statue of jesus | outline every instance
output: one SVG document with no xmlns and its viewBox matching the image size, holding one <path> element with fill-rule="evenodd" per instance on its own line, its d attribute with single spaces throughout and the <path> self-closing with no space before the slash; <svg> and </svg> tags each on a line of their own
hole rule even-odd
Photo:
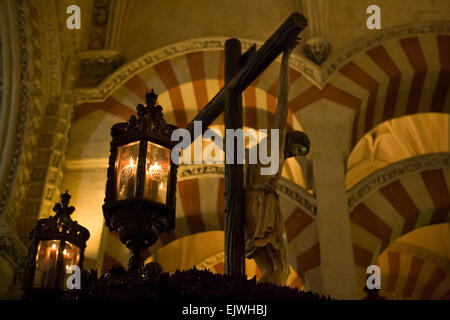
<svg viewBox="0 0 450 320">
<path fill-rule="evenodd" d="M 287 252 L 287 240 L 284 228 L 278 195 L 276 191 L 276 185 L 281 175 L 284 160 L 289 157 L 306 155 L 309 151 L 309 138 L 301 131 L 292 131 L 286 134 L 286 126 L 288 106 L 289 74 L 288 76 L 289 58 L 293 46 L 291 44 L 283 53 L 280 71 L 280 78 L 277 97 L 277 106 L 272 129 L 279 129 L 279 155 L 280 159 L 277 173 L 270 175 L 261 175 L 262 164 L 248 164 L 246 171 L 246 231 L 245 235 L 246 241 L 245 245 L 246 257 L 254 259 L 262 273 L 260 281 L 273 283 L 279 285 L 285 285 L 289 274 L 289 264 Z M 270 143 L 271 139 L 266 136 L 268 149 L 271 150 Z"/>
</svg>

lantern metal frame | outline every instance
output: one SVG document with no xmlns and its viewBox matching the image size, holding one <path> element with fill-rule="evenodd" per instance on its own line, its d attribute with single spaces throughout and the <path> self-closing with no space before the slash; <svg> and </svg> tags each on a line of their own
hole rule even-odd
<svg viewBox="0 0 450 320">
<path fill-rule="evenodd" d="M 75 210 L 74 206 L 68 206 L 71 196 L 66 189 L 66 192 L 62 194 L 60 203 L 56 203 L 53 209 L 55 215 L 43 219 L 39 219 L 29 236 L 30 241 L 29 254 L 24 276 L 24 298 L 27 299 L 50 297 L 57 297 L 62 293 L 64 284 L 64 277 L 66 273 L 64 269 L 64 258 L 63 253 L 67 242 L 79 248 L 79 260 L 77 264 L 81 271 L 83 265 L 86 243 L 90 236 L 88 229 L 78 224 L 78 222 L 71 219 L 71 215 Z M 58 254 L 56 264 L 56 273 L 55 277 L 56 281 L 52 287 L 34 287 L 35 274 L 36 270 L 36 262 L 40 241 L 53 241 L 59 241 Z"/>
<path fill-rule="evenodd" d="M 172 132 L 178 127 L 166 123 L 162 113 L 162 107 L 156 104 L 157 96 L 152 89 L 150 93 L 146 93 L 146 105 L 138 104 L 137 109 L 137 117 L 133 114 L 127 122 L 118 123 L 112 126 L 111 131 L 112 140 L 110 144 L 110 153 L 103 211 L 106 224 L 110 231 L 117 231 L 120 239 L 132 252 L 128 270 L 142 275 L 143 267 L 142 251 L 155 243 L 161 233 L 173 230 L 175 225 L 176 190 L 177 174 L 177 164 L 172 162 L 169 154 L 170 165 L 168 174 L 167 189 L 165 203 L 154 202 L 144 198 L 145 176 L 148 143 L 154 143 L 171 151 L 177 142 L 171 141 Z M 126 199 L 117 200 L 116 195 L 118 167 L 118 148 L 134 142 L 139 143 L 138 159 L 136 167 L 136 182 L 134 196 Z"/>
</svg>

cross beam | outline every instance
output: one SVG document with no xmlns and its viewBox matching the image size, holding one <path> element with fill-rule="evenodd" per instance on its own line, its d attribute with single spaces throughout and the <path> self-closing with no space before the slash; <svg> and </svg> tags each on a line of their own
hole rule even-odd
<svg viewBox="0 0 450 320">
<path fill-rule="evenodd" d="M 305 17 L 298 12 L 294 12 L 288 18 L 263 45 L 260 49 L 256 51 L 254 46 L 249 49 L 243 56 L 243 60 L 247 60 L 245 64 L 240 70 L 208 103 L 187 126 L 186 128 L 191 134 L 191 141 L 198 137 L 194 135 L 194 121 L 202 121 L 202 133 L 204 133 L 212 122 L 224 111 L 225 99 L 225 93 L 227 89 L 231 88 L 237 91 L 243 91 L 274 61 L 282 52 L 291 41 L 295 40 L 298 35 L 307 25 L 307 21 Z"/>
<path fill-rule="evenodd" d="M 225 204 L 224 224 L 225 230 L 225 263 L 224 268 L 225 274 L 245 276 L 245 235 L 244 231 L 245 223 L 245 201 L 244 178 L 244 169 L 242 164 L 238 164 L 237 159 L 237 155 L 225 152 L 225 195 L 226 199 Z M 237 129 L 242 128 L 243 123 L 242 106 L 242 92 L 231 87 L 227 87 L 225 93 L 225 104 L 224 111 L 225 125 L 226 129 Z M 235 39 L 228 39 L 225 44 L 225 84 L 228 84 L 239 71 L 244 63 L 245 55 L 241 57 L 241 44 L 239 40 Z M 233 159 L 232 163 L 228 164 L 230 155 Z"/>
<path fill-rule="evenodd" d="M 241 45 L 238 39 L 228 39 L 225 45 L 225 85 L 216 95 L 197 115 L 187 126 L 193 142 L 197 137 L 194 133 L 194 121 L 202 121 L 202 134 L 216 118 L 223 112 L 225 113 L 225 128 L 230 129 L 242 128 L 242 93 L 292 42 L 296 40 L 297 36 L 307 25 L 306 17 L 295 11 L 265 43 L 260 49 L 256 51 L 256 45 L 252 46 L 247 52 L 241 55 Z M 233 164 L 225 164 L 225 194 L 226 198 L 225 221 L 225 273 L 235 276 L 245 276 L 245 240 L 244 236 L 245 220 L 245 197 L 243 164 L 237 164 L 236 155 L 229 155 L 225 152 L 225 161 L 230 156 L 234 157 Z"/>
</svg>

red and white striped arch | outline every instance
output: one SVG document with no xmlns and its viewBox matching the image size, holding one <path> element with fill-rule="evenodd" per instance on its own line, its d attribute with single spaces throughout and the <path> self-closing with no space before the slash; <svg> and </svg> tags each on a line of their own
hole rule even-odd
<svg viewBox="0 0 450 320">
<path fill-rule="evenodd" d="M 450 300 L 450 266 L 449 262 L 430 252 L 413 246 L 401 243 L 393 243 L 388 248 L 377 260 L 376 264 L 380 266 L 382 287 L 379 295 L 385 296 L 390 299 L 403 299 L 426 300 L 430 299 L 443 300 Z"/>
<path fill-rule="evenodd" d="M 301 110 L 321 99 L 329 100 L 354 110 L 354 118 L 352 136 L 352 146 L 366 133 L 380 122 L 405 115 L 424 112 L 450 112 L 450 94 L 448 94 L 450 83 L 450 35 L 423 34 L 405 38 L 395 39 L 378 45 L 353 56 L 332 75 L 322 89 L 310 84 L 308 88 L 290 99 L 290 108 L 299 119 L 301 119 Z M 300 81 L 307 81 L 305 77 Z"/>
<path fill-rule="evenodd" d="M 224 84 L 224 50 L 200 51 L 192 52 L 162 61 L 134 75 L 121 86 L 111 93 L 103 102 L 87 102 L 75 108 L 74 121 L 87 116 L 96 109 L 101 109 L 127 120 L 131 114 L 135 112 L 136 105 L 145 101 L 145 93 L 153 89 L 159 94 L 158 103 L 163 106 L 166 121 L 175 124 L 179 127 L 185 127 L 206 104 L 211 100 Z M 255 128 L 266 128 L 270 127 L 276 107 L 276 98 L 279 69 L 279 62 L 274 62 L 243 92 L 243 118 L 244 126 Z M 292 129 L 301 130 L 300 125 L 291 112 L 288 113 L 288 124 Z M 290 68 L 290 79 L 292 86 L 296 87 L 295 83 L 301 78 L 300 73 Z M 223 124 L 223 115 L 216 120 L 214 124 Z"/>
<path fill-rule="evenodd" d="M 363 194 L 365 189 L 370 190 L 370 184 L 386 179 L 386 181 L 349 207 L 355 263 L 359 273 L 363 278 L 367 267 L 371 265 L 380 254 L 387 248 L 389 244 L 402 235 L 424 226 L 450 221 L 450 168 L 448 164 L 449 153 L 440 153 L 417 157 L 423 160 L 415 163 L 413 158 L 400 162 L 406 164 L 400 167 L 398 162 L 379 170 L 362 181 L 348 192 L 353 195 Z M 444 164 L 439 165 L 437 160 L 433 166 L 433 157 L 443 159 Z M 408 168 L 413 168 L 412 172 L 408 172 Z M 397 173 L 405 172 L 397 176 Z"/>
</svg>

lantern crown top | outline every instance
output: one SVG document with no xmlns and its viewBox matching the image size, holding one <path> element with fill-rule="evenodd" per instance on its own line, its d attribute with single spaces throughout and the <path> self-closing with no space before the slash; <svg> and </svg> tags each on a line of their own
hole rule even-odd
<svg viewBox="0 0 450 320">
<path fill-rule="evenodd" d="M 60 205 L 61 203 L 62 207 L 67 208 L 68 206 L 68 204 L 70 200 L 71 196 L 68 192 L 68 190 L 66 190 L 66 192 L 62 194 L 61 195 L 61 200 Z"/>
<path fill-rule="evenodd" d="M 159 105 L 156 104 L 158 96 L 152 88 L 151 92 L 147 92 L 145 98 L 146 104 L 137 104 L 137 118 L 134 114 L 129 118 L 128 122 L 115 124 L 111 129 L 111 134 L 113 138 L 124 136 L 129 134 L 144 133 L 156 134 L 170 139 L 172 132 L 178 127 L 166 123 L 162 112 L 163 108 Z"/>
<path fill-rule="evenodd" d="M 71 196 L 68 192 L 68 190 L 66 190 L 66 192 L 62 194 L 61 195 L 61 199 L 60 203 L 56 203 L 53 209 L 53 210 L 56 214 L 55 217 L 57 216 L 66 215 L 68 218 L 75 210 L 76 209 L 72 206 L 68 206 Z"/>
<path fill-rule="evenodd" d="M 155 90 L 151 89 L 151 92 L 147 92 L 146 95 L 146 103 L 147 107 L 154 107 L 156 103 L 158 96 L 154 91 Z"/>
<path fill-rule="evenodd" d="M 79 225 L 77 221 L 73 221 L 70 216 L 75 210 L 74 206 L 69 206 L 69 203 L 71 196 L 66 189 L 66 193 L 61 194 L 61 201 L 52 208 L 56 215 L 38 220 L 34 229 L 30 235 L 30 239 L 39 238 L 66 239 L 81 247 L 85 246 L 85 242 L 89 239 L 90 235 L 89 231 L 84 226 Z"/>
</svg>

